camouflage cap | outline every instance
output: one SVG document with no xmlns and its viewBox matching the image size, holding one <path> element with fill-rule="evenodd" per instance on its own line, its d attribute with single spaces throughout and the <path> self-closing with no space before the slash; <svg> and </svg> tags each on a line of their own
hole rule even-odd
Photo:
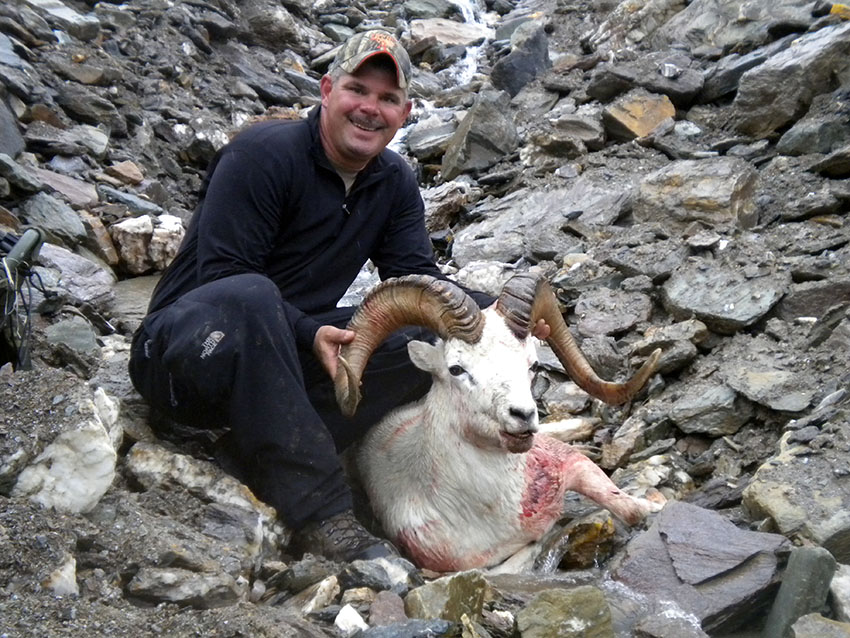
<svg viewBox="0 0 850 638">
<path fill-rule="evenodd" d="M 359 33 L 351 37 L 342 45 L 331 64 L 330 69 L 340 68 L 347 73 L 354 73 L 361 64 L 375 55 L 384 54 L 389 56 L 394 62 L 396 69 L 398 86 L 403 89 L 407 88 L 411 71 L 411 63 L 408 54 L 404 48 L 392 34 L 384 30 L 376 29 Z"/>
</svg>

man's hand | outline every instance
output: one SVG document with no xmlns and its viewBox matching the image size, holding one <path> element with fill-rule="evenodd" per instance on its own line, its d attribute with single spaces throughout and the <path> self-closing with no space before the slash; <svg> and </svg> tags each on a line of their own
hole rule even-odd
<svg viewBox="0 0 850 638">
<path fill-rule="evenodd" d="M 542 340 L 546 340 L 550 335 L 551 331 L 550 326 L 546 323 L 544 319 L 539 319 L 534 326 L 532 331 L 532 335 L 537 338 Z"/>
<path fill-rule="evenodd" d="M 314 338 L 313 349 L 314 353 L 333 380 L 337 371 L 339 350 L 342 345 L 349 343 L 354 339 L 355 333 L 350 330 L 341 329 L 328 325 L 323 325 L 318 330 Z"/>
</svg>

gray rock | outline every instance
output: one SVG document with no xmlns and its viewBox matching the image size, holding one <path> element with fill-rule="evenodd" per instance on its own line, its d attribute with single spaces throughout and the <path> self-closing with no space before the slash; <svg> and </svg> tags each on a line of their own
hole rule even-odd
<svg viewBox="0 0 850 638">
<path fill-rule="evenodd" d="M 576 325 L 579 332 L 582 336 L 612 335 L 621 334 L 633 329 L 636 325 L 649 319 L 652 312 L 652 303 L 649 297 L 641 293 L 632 293 L 602 288 L 598 290 L 584 293 L 580 296 L 576 304 L 575 311 L 578 318 Z"/>
<path fill-rule="evenodd" d="M 17 157 L 24 148 L 25 144 L 23 137 L 19 131 L 16 118 L 7 105 L 5 87 L 0 90 L 0 153 L 7 155 L 13 158 Z"/>
<path fill-rule="evenodd" d="M 819 612 L 825 605 L 829 591 L 829 586 L 836 569 L 836 559 L 826 550 L 819 547 L 796 547 L 791 553 L 778 594 L 770 610 L 762 633 L 765 638 L 793 638 L 798 635 L 791 627 L 799 618 L 807 614 Z"/>
<path fill-rule="evenodd" d="M 651 40 L 656 47 L 669 46 L 678 43 L 684 43 L 692 48 L 709 44 L 726 52 L 734 50 L 748 51 L 771 42 L 775 38 L 774 33 L 803 32 L 815 21 L 809 8 L 793 0 L 780 0 L 776 2 L 757 0 L 744 6 L 733 0 L 696 0 L 663 24 Z"/>
<path fill-rule="evenodd" d="M 70 116 L 82 123 L 94 125 L 105 125 L 111 136 L 123 137 L 127 135 L 128 130 L 126 120 L 112 102 L 102 97 L 93 91 L 78 85 L 69 83 L 62 86 L 57 97 L 57 101 Z"/>
<path fill-rule="evenodd" d="M 797 34 L 791 34 L 748 53 L 732 53 L 722 58 L 710 69 L 706 72 L 703 88 L 698 97 L 699 102 L 708 103 L 736 92 L 741 76 L 747 71 L 762 64 L 772 56 L 789 47 L 796 38 Z"/>
<path fill-rule="evenodd" d="M 850 637 L 850 624 L 845 622 L 838 622 L 828 619 L 817 613 L 813 613 L 805 616 L 796 621 L 792 627 L 792 632 L 793 638 L 846 638 Z"/>
<path fill-rule="evenodd" d="M 13 158 L 4 153 L 0 153 L 0 175 L 12 186 L 26 193 L 34 193 L 43 189 L 44 185 L 42 181 L 38 179 L 34 173 L 15 162 Z"/>
<path fill-rule="evenodd" d="M 25 201 L 20 208 L 20 215 L 23 220 L 32 225 L 40 228 L 71 246 L 84 241 L 86 237 L 86 230 L 78 214 L 65 203 L 45 193 L 37 193 Z"/>
<path fill-rule="evenodd" d="M 704 631 L 713 634 L 731 631 L 771 602 L 780 574 L 780 558 L 790 550 L 790 544 L 783 536 L 740 530 L 717 513 L 680 502 L 669 502 L 656 517 L 648 531 L 629 542 L 625 552 L 612 569 L 613 578 L 640 593 L 657 598 L 674 599 L 682 609 L 698 618 Z"/>
<path fill-rule="evenodd" d="M 33 8 L 53 26 L 68 32 L 72 36 L 84 41 L 94 40 L 100 32 L 100 22 L 94 14 L 81 14 L 58 0 L 26 0 L 27 4 Z"/>
<path fill-rule="evenodd" d="M 549 58 L 548 39 L 542 25 L 531 21 L 520 24 L 510 36 L 511 46 L 511 51 L 495 63 L 491 72 L 491 80 L 497 89 L 505 90 L 513 97 L 539 74 L 552 66 Z"/>
<path fill-rule="evenodd" d="M 787 290 L 790 282 L 787 274 L 779 272 L 769 273 L 762 276 L 747 277 L 736 268 L 713 264 L 713 268 L 707 268 L 704 262 L 695 261 L 685 264 L 676 270 L 662 288 L 662 298 L 665 308 L 680 320 L 695 317 L 702 321 L 712 330 L 728 334 L 753 324 L 770 311 Z"/>
<path fill-rule="evenodd" d="M 827 177 L 836 178 L 847 177 L 850 173 L 850 143 L 838 149 L 822 160 L 812 165 L 811 170 Z"/>
<path fill-rule="evenodd" d="M 516 149 L 519 141 L 514 125 L 507 116 L 509 101 L 507 94 L 495 91 L 482 91 L 452 137 L 442 161 L 442 180 L 451 181 L 462 173 L 483 171 L 492 166 Z"/>
<path fill-rule="evenodd" d="M 730 388 L 722 385 L 700 384 L 690 388 L 671 406 L 670 417 L 681 430 L 688 433 L 704 433 L 716 437 L 735 433 L 753 416 L 752 405 Z"/>
<path fill-rule="evenodd" d="M 846 126 L 850 115 L 850 89 L 840 89 L 830 94 L 823 94 L 815 97 L 806 115 L 782 135 L 776 146 L 778 152 L 790 155 L 801 155 L 811 153 L 819 153 L 826 154 L 836 151 L 850 143 L 850 127 Z"/>
<path fill-rule="evenodd" d="M 127 594 L 130 598 L 154 604 L 171 603 L 203 609 L 207 609 L 235 604 L 244 593 L 231 576 L 224 574 L 212 574 L 198 573 L 178 568 L 143 567 L 135 574 L 126 587 Z"/>
<path fill-rule="evenodd" d="M 409 592 L 405 600 L 405 610 L 409 617 L 424 619 L 441 619 L 459 622 L 464 614 L 471 620 L 476 621 L 480 619 L 487 585 L 486 581 L 480 573 L 473 571 L 443 577 L 416 588 Z"/>
<path fill-rule="evenodd" d="M 740 80 L 738 91 L 732 106 L 734 115 L 730 125 L 738 132 L 754 136 L 764 136 L 795 120 L 807 110 L 815 96 L 833 89 L 833 78 L 846 72 L 850 65 L 850 22 L 826 27 L 818 31 L 801 36 L 792 46 L 773 56 L 763 64 L 745 73 Z"/>
</svg>

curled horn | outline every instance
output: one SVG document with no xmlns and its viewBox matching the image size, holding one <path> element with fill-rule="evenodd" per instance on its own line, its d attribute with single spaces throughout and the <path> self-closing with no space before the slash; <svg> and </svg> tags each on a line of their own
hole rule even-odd
<svg viewBox="0 0 850 638">
<path fill-rule="evenodd" d="M 511 331 L 520 339 L 525 339 L 539 319 L 543 318 L 552 330 L 547 341 L 571 378 L 583 389 L 591 395 L 608 403 L 619 404 L 630 400 L 646 383 L 656 370 L 661 351 L 657 349 L 653 352 L 631 379 L 623 383 L 607 382 L 597 375 L 579 348 L 568 328 L 559 309 L 554 293 L 545 279 L 529 273 L 514 275 L 506 284 L 497 303 L 497 310 L 504 318 Z"/>
<path fill-rule="evenodd" d="M 371 354 L 390 333 L 406 325 L 424 326 L 444 339 L 457 338 L 473 344 L 479 340 L 483 327 L 481 312 L 474 300 L 454 284 L 425 275 L 408 275 L 383 281 L 369 293 L 350 320 L 347 328 L 355 332 L 354 340 L 342 348 L 339 359 L 340 365 L 334 381 L 337 402 L 343 414 L 350 417 L 354 414 L 361 398 L 359 387 L 362 374 Z"/>
</svg>

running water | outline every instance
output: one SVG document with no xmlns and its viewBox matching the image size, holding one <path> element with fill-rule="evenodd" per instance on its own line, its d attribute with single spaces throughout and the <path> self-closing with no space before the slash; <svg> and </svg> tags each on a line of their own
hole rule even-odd
<svg viewBox="0 0 850 638">
<path fill-rule="evenodd" d="M 485 38 L 481 44 L 467 47 L 466 55 L 450 67 L 438 73 L 449 78 L 452 86 L 463 86 L 470 82 L 479 68 L 479 61 L 489 38 Z M 493 14 L 488 14 L 482 9 L 481 0 L 450 0 L 458 8 L 465 24 L 480 25 L 486 27 L 482 32 L 491 34 L 496 19 Z M 388 146 L 391 150 L 404 154 L 404 141 L 409 125 L 400 129 Z M 428 100 L 417 100 L 419 106 L 414 106 L 414 111 L 420 111 L 418 119 L 425 118 L 432 107 Z M 484 21 L 480 18 L 485 17 Z"/>
<path fill-rule="evenodd" d="M 449 75 L 461 86 L 471 81 L 479 66 L 479 60 L 486 44 L 486 40 L 480 45 L 467 47 L 466 55 L 449 70 Z M 489 28 L 493 25 L 483 22 L 480 18 L 482 11 L 478 0 L 451 0 L 453 4 L 459 8 L 465 23 L 484 26 Z"/>
</svg>

